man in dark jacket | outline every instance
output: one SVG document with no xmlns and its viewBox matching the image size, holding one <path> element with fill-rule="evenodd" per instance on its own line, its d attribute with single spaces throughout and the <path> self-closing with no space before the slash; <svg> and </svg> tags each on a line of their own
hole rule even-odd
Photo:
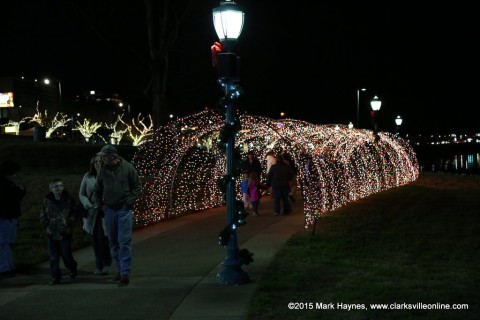
<svg viewBox="0 0 480 320">
<path fill-rule="evenodd" d="M 117 272 L 113 280 L 120 281 L 119 286 L 125 286 L 129 284 L 132 259 L 132 233 L 133 203 L 141 191 L 141 183 L 137 172 L 133 165 L 118 155 L 117 149 L 111 145 L 105 145 L 97 155 L 101 156 L 105 164 L 99 171 L 94 188 L 94 195 L 99 208 L 104 212 L 104 218 L 108 235 L 112 257 L 116 264 Z"/>
<path fill-rule="evenodd" d="M 24 187 L 18 185 L 15 181 L 16 174 L 20 171 L 20 166 L 15 162 L 7 160 L 0 164 L 0 243 L 0 277 L 13 277 L 15 274 L 13 260 L 12 246 L 16 237 L 16 234 L 18 226 L 18 219 L 21 214 L 21 207 L 20 203 L 26 192 Z"/>
<path fill-rule="evenodd" d="M 267 178 L 267 186 L 271 186 L 274 198 L 274 215 L 278 216 L 280 212 L 280 202 L 284 203 L 283 204 L 283 213 L 288 215 L 291 211 L 291 208 L 288 196 L 289 196 L 290 190 L 291 182 L 294 176 L 293 170 L 288 164 L 283 161 L 283 157 L 281 155 L 277 156 L 276 164 L 272 165 L 269 171 Z"/>
</svg>

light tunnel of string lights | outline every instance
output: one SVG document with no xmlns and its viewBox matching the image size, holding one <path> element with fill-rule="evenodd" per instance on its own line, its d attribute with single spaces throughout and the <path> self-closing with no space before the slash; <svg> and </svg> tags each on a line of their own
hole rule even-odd
<svg viewBox="0 0 480 320">
<path fill-rule="evenodd" d="M 290 153 L 299 169 L 298 180 L 304 201 L 305 227 L 312 225 L 316 217 L 371 194 L 414 181 L 418 178 L 419 168 L 416 156 L 408 142 L 396 135 L 380 132 L 377 137 L 371 130 L 349 128 L 344 125 L 316 125 L 303 121 L 287 119 L 277 120 L 265 117 L 243 114 L 239 116 L 241 127 L 236 136 L 236 146 L 240 148 L 241 158 L 246 158 L 247 151 L 253 151 L 263 165 L 262 181 L 266 176 L 265 154 L 270 150 Z M 225 123 L 224 116 L 213 110 L 208 109 L 180 119 L 158 129 L 150 140 L 141 145 L 133 160 L 143 181 L 143 191 L 134 205 L 134 227 L 142 227 L 165 220 L 219 206 L 224 205 L 224 196 L 217 182 L 225 175 L 226 169 L 225 153 L 218 145 L 220 133 Z M 237 196 L 240 200 L 240 177 L 237 181 Z"/>
</svg>

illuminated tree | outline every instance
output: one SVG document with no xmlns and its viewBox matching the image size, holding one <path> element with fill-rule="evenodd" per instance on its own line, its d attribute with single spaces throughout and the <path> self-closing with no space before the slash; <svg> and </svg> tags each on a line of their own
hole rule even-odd
<svg viewBox="0 0 480 320">
<path fill-rule="evenodd" d="M 27 121 L 30 123 L 34 123 L 39 126 L 46 128 L 46 138 L 50 138 L 52 133 L 57 129 L 61 127 L 66 126 L 67 123 L 73 119 L 67 117 L 68 116 L 58 111 L 53 118 L 48 116 L 47 110 L 40 112 L 38 106 L 39 102 L 37 101 L 37 110 L 36 114 L 32 117 L 27 117 L 22 119 L 22 121 Z"/>
<path fill-rule="evenodd" d="M 136 119 L 134 117 L 132 120 L 132 125 L 129 125 L 120 118 L 118 119 L 127 126 L 128 135 L 132 140 L 132 146 L 138 146 L 145 142 L 153 133 L 153 123 L 152 119 L 150 115 L 148 115 L 149 122 L 148 126 L 145 122 L 145 118 L 139 114 Z"/>
<path fill-rule="evenodd" d="M 124 133 L 128 131 L 128 125 L 127 125 L 122 121 L 123 115 L 123 114 L 118 116 L 117 120 L 112 124 L 105 123 L 105 128 L 109 129 L 114 131 L 110 134 L 111 139 L 112 137 L 113 139 L 111 143 L 114 144 L 119 144 L 123 137 Z"/>
<path fill-rule="evenodd" d="M 74 130 L 78 130 L 82 135 L 85 139 L 87 143 L 91 137 L 102 125 L 101 123 L 96 122 L 92 122 L 91 123 L 89 119 L 84 119 L 82 124 L 78 120 L 76 126 L 72 129 Z"/>
</svg>

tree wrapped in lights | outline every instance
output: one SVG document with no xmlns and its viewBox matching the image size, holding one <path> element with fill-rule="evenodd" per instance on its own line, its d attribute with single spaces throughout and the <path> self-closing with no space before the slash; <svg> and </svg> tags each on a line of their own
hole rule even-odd
<svg viewBox="0 0 480 320">
<path fill-rule="evenodd" d="M 128 135 L 132 140 L 132 146 L 138 146 L 145 142 L 153 133 L 153 129 L 154 127 L 151 115 L 148 115 L 148 120 L 149 124 L 145 123 L 145 118 L 139 114 L 136 119 L 134 117 L 132 120 L 132 125 L 126 124 L 120 117 L 119 120 L 127 126 Z"/>
<path fill-rule="evenodd" d="M 33 117 L 27 117 L 22 119 L 22 121 L 33 123 L 38 126 L 46 128 L 46 138 L 50 138 L 53 132 L 57 129 L 61 127 L 66 126 L 67 123 L 73 119 L 67 117 L 68 116 L 58 111 L 53 118 L 49 116 L 46 109 L 43 113 L 39 111 L 38 104 L 37 100 L 37 111 Z"/>
<path fill-rule="evenodd" d="M 108 129 L 112 130 L 112 132 L 110 135 L 111 138 L 113 138 L 112 144 L 120 144 L 121 141 L 124 134 L 124 133 L 128 131 L 128 125 L 127 125 L 122 121 L 123 115 L 123 114 L 118 116 L 116 121 L 112 124 L 105 123 L 105 127 Z"/>
<path fill-rule="evenodd" d="M 102 125 L 101 123 L 97 122 L 92 122 L 88 119 L 84 119 L 82 124 L 78 120 L 76 126 L 72 129 L 79 131 L 85 139 L 87 143 L 92 136 Z"/>
</svg>

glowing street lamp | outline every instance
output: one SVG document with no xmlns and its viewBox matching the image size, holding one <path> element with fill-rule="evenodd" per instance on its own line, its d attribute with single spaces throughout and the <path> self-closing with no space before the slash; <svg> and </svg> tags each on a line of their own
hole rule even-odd
<svg viewBox="0 0 480 320">
<path fill-rule="evenodd" d="M 221 43 L 216 60 L 219 82 L 223 88 L 225 93 L 224 101 L 225 105 L 226 113 L 225 130 L 229 132 L 226 137 L 226 191 L 227 223 L 226 256 L 222 264 L 222 270 L 216 275 L 216 280 L 217 284 L 230 285 L 242 284 L 249 281 L 249 277 L 247 273 L 242 270 L 237 240 L 237 232 L 239 224 L 238 217 L 236 217 L 236 197 L 234 171 L 234 161 L 235 133 L 226 128 L 234 128 L 236 122 L 233 110 L 233 103 L 240 94 L 241 91 L 236 83 L 239 81 L 239 70 L 238 58 L 236 54 L 232 52 L 235 43 L 240 35 L 243 28 L 244 18 L 244 14 L 236 4 L 232 1 L 221 1 L 220 6 L 212 10 L 214 27 Z"/>
<path fill-rule="evenodd" d="M 244 14 L 237 5 L 232 1 L 228 0 L 221 2 L 219 7 L 214 8 L 212 11 L 214 27 L 218 37 L 220 41 L 225 49 L 229 49 L 230 45 L 234 45 L 239 37 L 242 31 L 244 22 Z"/>
<path fill-rule="evenodd" d="M 379 100 L 378 96 L 374 96 L 374 98 L 372 99 L 370 103 L 371 105 L 372 110 L 375 111 L 375 112 L 380 110 L 382 102 L 380 101 L 382 100 Z"/>
<path fill-rule="evenodd" d="M 395 122 L 397 126 L 401 126 L 401 125 L 403 121 L 403 120 L 400 116 L 399 114 L 395 120 Z"/>
<path fill-rule="evenodd" d="M 381 101 L 377 96 L 373 96 L 375 97 L 370 101 L 370 103 L 372 110 L 371 115 L 374 127 L 374 132 L 376 136 L 378 127 L 377 129 L 376 113 L 380 110 L 382 102 Z"/>
<path fill-rule="evenodd" d="M 399 114 L 395 120 L 396 126 L 396 133 L 399 133 L 401 124 L 402 124 L 403 120 L 400 116 Z"/>
</svg>

